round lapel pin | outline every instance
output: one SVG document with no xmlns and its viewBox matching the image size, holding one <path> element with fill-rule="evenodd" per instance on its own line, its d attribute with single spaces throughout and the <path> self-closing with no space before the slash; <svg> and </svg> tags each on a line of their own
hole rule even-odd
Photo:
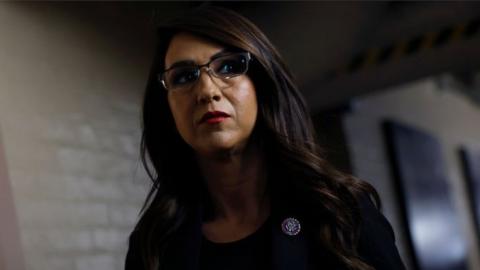
<svg viewBox="0 0 480 270">
<path fill-rule="evenodd" d="M 293 218 L 286 218 L 282 223 L 281 225 L 282 229 L 283 232 L 288 235 L 293 236 L 297 235 L 301 230 L 301 225 L 299 221 L 297 219 Z"/>
</svg>

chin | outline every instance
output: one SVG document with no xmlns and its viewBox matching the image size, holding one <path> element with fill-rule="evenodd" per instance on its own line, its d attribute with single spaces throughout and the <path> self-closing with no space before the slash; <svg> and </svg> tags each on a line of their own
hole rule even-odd
<svg viewBox="0 0 480 270">
<path fill-rule="evenodd" d="M 223 144 L 216 144 L 210 145 L 207 147 L 206 148 L 207 152 L 212 153 L 210 154 L 219 153 L 226 153 L 234 151 L 237 148 L 235 144 L 225 143 Z"/>
<path fill-rule="evenodd" d="M 191 139 L 194 139 L 191 145 L 198 154 L 205 155 L 231 154 L 243 150 L 248 141 L 248 137 L 242 132 L 228 132 L 224 131 L 222 132 L 217 132 L 211 133 L 206 136 L 203 133 L 202 135 Z"/>
</svg>

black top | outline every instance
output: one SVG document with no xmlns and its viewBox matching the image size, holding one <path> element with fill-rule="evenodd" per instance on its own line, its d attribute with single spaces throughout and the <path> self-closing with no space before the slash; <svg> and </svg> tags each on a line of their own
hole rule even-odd
<svg viewBox="0 0 480 270">
<path fill-rule="evenodd" d="M 200 207 L 194 210 L 173 236 L 173 239 L 162 257 L 160 270 L 239 269 L 307 270 L 323 269 L 328 270 L 347 270 L 347 267 L 338 264 L 326 250 L 316 245 L 311 245 L 314 235 L 305 230 L 294 236 L 289 236 L 282 232 L 280 224 L 285 218 L 295 217 L 295 213 L 285 209 L 285 204 L 274 207 L 269 219 L 256 233 L 244 239 L 234 243 L 232 248 L 219 247 L 221 244 L 207 243 L 204 238 L 201 230 L 203 215 Z M 395 245 L 395 237 L 391 226 L 384 216 L 376 208 L 366 195 L 358 200 L 362 217 L 359 243 L 357 250 L 362 259 L 377 270 L 406 270 Z M 138 231 L 133 231 L 130 237 L 129 247 L 125 263 L 125 270 L 146 270 L 141 254 L 142 245 L 146 244 L 140 239 Z M 307 227 L 308 222 L 300 219 L 301 223 Z M 258 265 L 267 265 L 266 269 Z M 287 206 L 290 201 L 286 200 Z"/>
<path fill-rule="evenodd" d="M 266 270 L 271 269 L 271 240 L 270 219 L 269 219 L 258 229 L 252 234 L 240 240 L 227 243 L 214 243 L 203 237 L 200 255 L 200 270 L 243 270 L 247 269 L 252 270 Z"/>
</svg>

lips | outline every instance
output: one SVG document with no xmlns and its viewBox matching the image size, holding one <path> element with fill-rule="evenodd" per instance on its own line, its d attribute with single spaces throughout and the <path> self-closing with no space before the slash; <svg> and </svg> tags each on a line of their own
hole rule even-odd
<svg viewBox="0 0 480 270">
<path fill-rule="evenodd" d="M 200 123 L 208 122 L 209 123 L 218 123 L 224 120 L 225 118 L 230 117 L 230 115 L 224 112 L 220 111 L 209 111 L 203 115 L 200 121 Z"/>
</svg>

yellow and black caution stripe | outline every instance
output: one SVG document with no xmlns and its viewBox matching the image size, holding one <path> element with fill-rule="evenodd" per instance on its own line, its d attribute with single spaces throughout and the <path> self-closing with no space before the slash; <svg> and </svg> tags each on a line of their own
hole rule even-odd
<svg viewBox="0 0 480 270">
<path fill-rule="evenodd" d="M 408 40 L 405 40 L 390 44 L 380 48 L 372 48 L 354 56 L 348 65 L 332 70 L 326 73 L 324 79 L 329 80 L 333 79 L 341 75 L 356 72 L 368 68 L 378 66 L 384 63 L 394 61 L 419 52 L 434 49 L 455 41 L 469 39 L 478 34 L 480 29 L 480 18 L 477 18 L 468 22 L 448 27 L 436 32 L 428 32 L 422 35 L 414 37 Z"/>
</svg>

